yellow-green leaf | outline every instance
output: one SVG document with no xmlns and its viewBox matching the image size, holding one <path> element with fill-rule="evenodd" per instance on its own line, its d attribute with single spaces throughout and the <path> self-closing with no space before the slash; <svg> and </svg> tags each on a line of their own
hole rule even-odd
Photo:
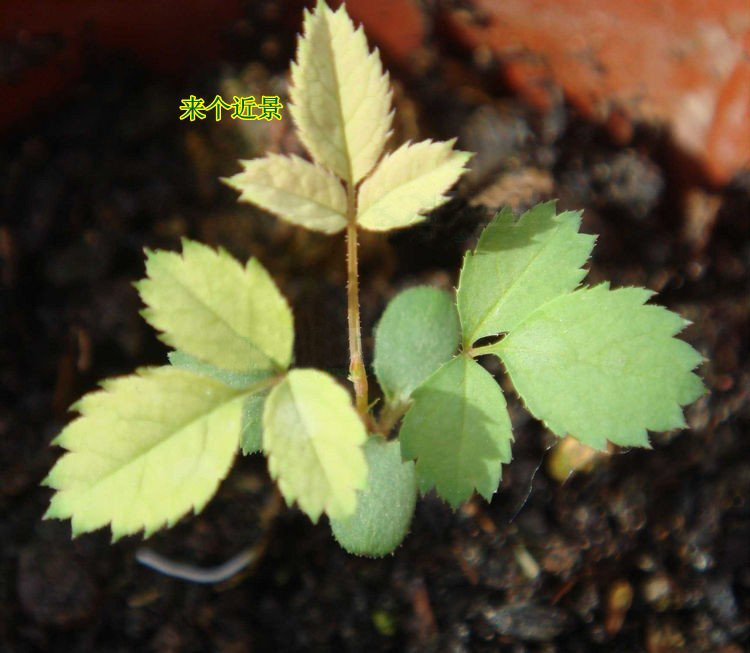
<svg viewBox="0 0 750 653">
<path fill-rule="evenodd" d="M 383 73 L 378 51 L 370 53 L 362 28 L 355 29 L 343 6 L 334 12 L 320 0 L 313 12 L 304 11 L 304 36 L 299 38 L 296 63 L 291 66 L 291 113 L 298 129 L 300 139 L 316 161 L 327 167 L 347 182 L 355 184 L 368 173 L 379 159 L 388 136 L 392 118 L 391 97 L 387 75 Z"/>
<path fill-rule="evenodd" d="M 644 304 L 653 293 L 645 289 L 632 287 L 609 290 L 608 283 L 591 288 L 584 288 L 558 297 L 541 306 L 518 325 L 499 343 L 485 349 L 498 355 L 505 365 L 516 390 L 530 412 L 559 436 L 570 435 L 590 447 L 605 450 L 607 440 L 622 446 L 649 446 L 647 430 L 662 431 L 685 426 L 681 407 L 696 400 L 705 390 L 700 380 L 692 371 L 703 359 L 688 343 L 674 337 L 688 321 L 660 306 Z"/>
<path fill-rule="evenodd" d="M 358 200 L 358 223 L 364 228 L 376 231 L 384 231 L 408 226 L 423 220 L 426 212 L 445 202 L 447 198 L 444 194 L 457 180 L 463 172 L 471 154 L 453 149 L 455 139 L 447 142 L 433 142 L 429 140 L 414 144 L 406 143 L 395 151 L 385 156 L 373 173 L 362 185 Z"/>
<path fill-rule="evenodd" d="M 345 518 L 354 512 L 356 505 L 356 491 L 365 489 L 367 480 L 367 467 L 362 448 L 367 436 L 362 422 L 353 407 L 350 396 L 332 377 L 318 370 L 297 369 L 291 371 L 271 392 L 265 402 L 263 418 L 263 449 L 267 456 L 271 476 L 277 480 L 280 489 L 288 504 L 297 501 L 301 509 L 315 522 L 324 511 L 333 519 Z"/>
<path fill-rule="evenodd" d="M 222 249 L 218 250 L 184 239 L 182 255 L 167 251 L 147 252 L 147 278 L 136 285 L 147 307 L 142 314 L 150 324 L 164 333 L 160 336 L 167 344 L 207 363 L 231 371 L 286 369 L 291 361 L 293 338 L 292 314 L 287 303 L 262 265 L 255 258 L 243 266 Z"/>
<path fill-rule="evenodd" d="M 336 233 L 345 227 L 347 202 L 345 190 L 338 179 L 329 172 L 296 156 L 285 156 L 270 154 L 264 158 L 242 161 L 243 171 L 223 181 L 240 192 L 240 201 L 246 201 L 273 213 L 285 221 L 313 230 L 329 234 Z"/>
<path fill-rule="evenodd" d="M 81 415 L 66 427 L 54 442 L 68 450 L 58 461 L 45 480 L 45 484 L 57 490 L 45 516 L 62 519 L 71 518 L 73 536 L 111 524 L 113 539 L 144 530 L 146 536 L 163 527 L 172 525 L 191 509 L 198 513 L 213 495 L 228 471 L 238 448 L 244 393 L 219 382 L 172 367 L 141 369 L 137 374 L 104 382 L 101 390 L 85 395 L 74 407 Z"/>
</svg>

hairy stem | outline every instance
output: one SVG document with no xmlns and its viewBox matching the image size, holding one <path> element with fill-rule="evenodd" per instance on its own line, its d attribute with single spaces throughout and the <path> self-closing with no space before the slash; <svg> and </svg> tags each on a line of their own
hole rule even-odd
<svg viewBox="0 0 750 653">
<path fill-rule="evenodd" d="M 358 250 L 355 191 L 353 185 L 349 184 L 347 188 L 347 227 L 346 231 L 347 253 L 347 273 L 348 333 L 350 357 L 350 370 L 349 377 L 353 384 L 355 393 L 355 404 L 358 412 L 368 423 L 368 382 L 362 352 L 360 318 L 358 268 Z"/>
</svg>

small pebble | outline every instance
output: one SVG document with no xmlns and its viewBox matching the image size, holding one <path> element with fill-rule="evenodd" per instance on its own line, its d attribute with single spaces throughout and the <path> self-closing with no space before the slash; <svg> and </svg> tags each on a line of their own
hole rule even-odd
<svg viewBox="0 0 750 653">
<path fill-rule="evenodd" d="M 623 579 L 615 582 L 610 588 L 607 599 L 607 613 L 605 619 L 605 627 L 609 635 L 615 635 L 621 628 L 624 622 L 627 612 L 632 604 L 633 594 L 633 589 L 630 583 Z"/>
<path fill-rule="evenodd" d="M 657 610 L 662 611 L 668 608 L 671 602 L 670 598 L 671 594 L 671 583 L 668 577 L 663 574 L 655 574 L 647 579 L 642 586 L 642 593 L 645 600 L 654 606 Z"/>
</svg>

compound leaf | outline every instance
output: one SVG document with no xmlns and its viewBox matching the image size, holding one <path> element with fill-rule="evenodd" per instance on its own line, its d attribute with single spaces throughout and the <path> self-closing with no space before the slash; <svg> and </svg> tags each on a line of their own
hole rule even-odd
<svg viewBox="0 0 750 653">
<path fill-rule="evenodd" d="M 289 505 L 296 500 L 301 508 L 315 523 L 324 510 L 330 518 L 342 518 L 352 514 L 356 505 L 356 491 L 366 488 L 367 468 L 362 448 L 367 436 L 362 422 L 353 407 L 350 396 L 332 377 L 318 370 L 306 369 L 294 369 L 271 391 L 265 403 L 263 418 L 263 449 L 267 456 L 271 476 L 277 480 L 281 492 Z"/>
<path fill-rule="evenodd" d="M 367 489 L 359 493 L 355 511 L 350 517 L 330 520 L 332 532 L 339 544 L 351 554 L 373 557 L 380 557 L 392 552 L 403 540 L 409 528 L 415 508 L 417 489 L 413 463 L 402 461 L 399 440 L 387 441 L 379 437 L 369 437 L 364 447 L 368 470 L 368 480 Z"/>
<path fill-rule="evenodd" d="M 441 367 L 413 393 L 414 403 L 406 414 L 400 432 L 402 452 L 405 459 L 416 459 L 417 477 L 421 492 L 426 492 L 433 487 L 454 508 L 469 498 L 475 488 L 488 501 L 497 489 L 501 475 L 501 463 L 508 463 L 511 457 L 510 446 L 512 439 L 511 425 L 504 397 L 500 388 L 491 375 L 472 359 L 461 355 Z"/>
<path fill-rule="evenodd" d="M 228 185 L 241 192 L 239 200 L 252 203 L 275 214 L 283 220 L 313 230 L 329 234 L 337 233 L 346 226 L 347 199 L 345 191 L 339 180 L 326 170 L 295 156 L 285 156 L 270 154 L 264 158 L 241 161 L 244 171 L 224 180 Z"/>
<path fill-rule="evenodd" d="M 358 199 L 358 223 L 364 228 L 376 231 L 384 231 L 408 226 L 426 219 L 423 214 L 446 201 L 445 193 L 457 180 L 463 172 L 470 157 L 469 153 L 453 150 L 455 139 L 447 142 L 433 142 L 429 140 L 414 144 L 406 143 L 395 151 L 385 156 L 371 176 L 363 182 Z"/>
<path fill-rule="evenodd" d="M 492 348 L 504 363 L 517 392 L 531 413 L 559 436 L 570 435 L 589 446 L 604 450 L 607 440 L 622 446 L 648 446 L 647 430 L 662 431 L 685 426 L 681 406 L 691 403 L 705 391 L 700 379 L 691 372 L 703 359 L 687 342 L 674 338 L 688 322 L 663 307 L 643 304 L 653 294 L 645 289 L 632 287 L 609 290 L 607 283 L 592 288 L 585 288 L 554 299 L 537 310 Z"/>
<path fill-rule="evenodd" d="M 68 450 L 51 470 L 44 483 L 56 490 L 45 518 L 71 518 L 73 535 L 95 530 L 110 523 L 114 540 L 143 529 L 146 537 L 164 526 L 170 526 L 191 509 L 198 513 L 215 492 L 219 483 L 227 474 L 237 450 L 242 412 L 243 393 L 219 382 L 171 367 L 144 369 L 133 375 L 103 382 L 101 390 L 86 395 L 73 406 L 81 415 L 65 428 L 54 442 Z"/>
<path fill-rule="evenodd" d="M 269 379 L 273 375 L 267 370 L 259 370 L 247 372 L 240 372 L 218 368 L 181 351 L 176 350 L 168 353 L 168 361 L 173 366 L 197 374 L 210 377 L 234 389 L 251 389 Z"/>
<path fill-rule="evenodd" d="M 383 71 L 377 51 L 370 53 L 362 28 L 355 29 L 343 6 L 334 12 L 320 0 L 313 12 L 304 11 L 304 35 L 298 40 L 297 59 L 291 66 L 291 113 L 297 127 L 300 139 L 315 159 L 347 182 L 355 185 L 370 171 L 380 156 L 388 136 L 392 119 L 390 90 L 387 75 Z"/>
<path fill-rule="evenodd" d="M 379 382 L 390 404 L 406 403 L 414 389 L 440 366 L 447 361 L 456 353 L 460 339 L 460 325 L 454 301 L 449 294 L 436 288 L 426 287 L 416 287 L 401 292 L 388 305 L 375 331 L 375 350 L 373 366 Z"/>
<path fill-rule="evenodd" d="M 535 309 L 548 301 L 577 287 L 587 272 L 580 267 L 587 261 L 596 237 L 578 233 L 581 220 L 581 212 L 566 212 L 556 215 L 554 201 L 536 206 L 523 214 L 517 222 L 510 210 L 503 210 L 484 230 L 474 251 L 466 254 L 461 272 L 457 294 L 457 303 L 462 325 L 464 346 L 468 348 L 482 337 L 509 331 Z"/>
<path fill-rule="evenodd" d="M 144 318 L 157 329 L 164 332 L 161 337 L 167 344 L 211 365 L 231 371 L 286 369 L 291 361 L 293 338 L 292 316 L 288 304 L 263 266 L 253 258 L 244 267 L 223 249 L 218 250 L 184 239 L 182 255 L 167 251 L 147 252 L 146 266 L 148 277 L 136 285 L 147 307 L 143 312 Z"/>
</svg>

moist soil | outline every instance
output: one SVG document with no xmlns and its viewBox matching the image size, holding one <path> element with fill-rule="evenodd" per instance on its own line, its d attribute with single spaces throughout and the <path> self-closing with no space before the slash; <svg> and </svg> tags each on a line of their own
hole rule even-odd
<svg viewBox="0 0 750 653">
<path fill-rule="evenodd" d="M 257 562 L 226 582 L 203 586 L 163 576 L 135 561 L 142 539 L 133 536 L 111 545 L 106 531 L 71 539 L 69 522 L 41 521 L 52 491 L 39 485 L 61 451 L 48 445 L 70 417 L 66 407 L 102 379 L 166 360 L 166 349 L 137 313 L 141 307 L 132 283 L 144 275 L 143 247 L 178 248 L 182 235 L 224 247 L 243 260 L 254 254 L 269 268 L 293 306 L 297 335 L 295 361 L 343 375 L 347 365 L 343 239 L 298 231 L 237 202 L 217 177 L 237 171 L 236 158 L 259 155 L 270 132 L 276 149 L 295 152 L 288 113 L 280 125 L 243 132 L 229 121 L 192 123 L 177 120 L 179 99 L 194 92 L 211 98 L 232 73 L 209 71 L 187 81 L 166 80 L 125 59 L 92 61 L 83 79 L 47 111 L 33 115 L 5 137 L 0 159 L 2 178 L 0 369 L 0 650 L 5 651 L 229 651 L 744 651 L 750 639 L 750 203 L 747 179 L 722 190 L 690 189 L 661 134 L 640 132 L 629 147 L 618 147 L 562 104 L 546 116 L 534 115 L 501 90 L 468 79 L 458 91 L 440 58 L 420 81 L 397 79 L 397 137 L 459 137 L 459 147 L 478 152 L 473 171 L 452 200 L 416 228 L 387 236 L 366 234 L 361 243 L 364 344 L 371 357 L 372 328 L 390 297 L 411 284 L 455 286 L 461 258 L 498 206 L 509 203 L 518 211 L 555 196 L 561 209 L 584 209 L 583 230 L 599 234 L 588 281 L 649 287 L 660 292 L 658 301 L 693 321 L 682 335 L 709 359 L 700 370 L 711 392 L 686 411 L 688 430 L 653 436 L 653 450 L 615 450 L 565 478 L 554 438 L 524 412 L 505 381 L 515 433 L 512 463 L 504 468 L 501 488 L 490 504 L 476 498 L 455 512 L 431 494 L 419 501 L 410 535 L 394 555 L 381 559 L 353 558 L 334 543 L 324 518 L 314 526 L 298 509 L 275 511 L 276 496 L 260 456 L 241 457 L 207 509 L 145 543 L 160 554 L 195 565 L 214 566 L 251 547 Z M 283 87 L 281 69 L 258 67 L 253 78 L 263 89 Z M 685 215 L 705 224 L 703 238 L 691 238 Z"/>
</svg>

